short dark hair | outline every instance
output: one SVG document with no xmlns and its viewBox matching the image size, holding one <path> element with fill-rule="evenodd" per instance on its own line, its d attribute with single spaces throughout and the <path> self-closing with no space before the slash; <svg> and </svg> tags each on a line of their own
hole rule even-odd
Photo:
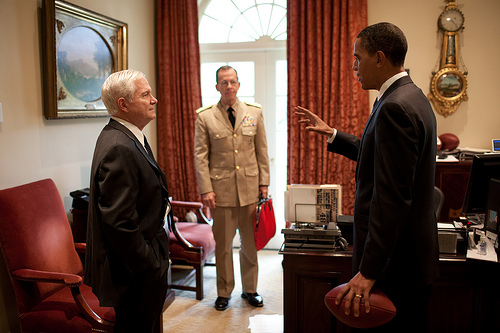
<svg viewBox="0 0 500 333">
<path fill-rule="evenodd" d="M 375 54 L 378 51 L 382 51 L 392 64 L 396 66 L 403 66 L 408 47 L 406 38 L 403 32 L 398 27 L 391 23 L 385 22 L 369 25 L 359 33 L 357 37 L 361 42 L 361 47 L 367 51 L 371 55 Z"/>
<path fill-rule="evenodd" d="M 235 72 L 238 80 L 238 75 L 236 69 L 235 69 L 232 67 L 228 65 L 223 65 L 225 66 L 221 66 L 218 70 L 217 68 L 216 75 L 216 83 L 218 83 L 218 75 L 219 71 L 224 70 L 228 70 L 233 69 Z"/>
</svg>

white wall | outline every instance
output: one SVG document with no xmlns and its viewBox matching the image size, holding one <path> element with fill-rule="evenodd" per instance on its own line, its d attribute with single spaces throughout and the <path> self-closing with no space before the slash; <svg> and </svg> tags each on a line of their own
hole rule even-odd
<svg viewBox="0 0 500 333">
<path fill-rule="evenodd" d="M 0 0 L 0 78 L 0 101 L 3 111 L 3 121 L 0 125 L 0 189 L 6 188 L 45 178 L 53 178 L 61 194 L 67 211 L 71 208 L 72 199 L 69 195 L 70 191 L 89 186 L 90 166 L 96 138 L 109 118 L 52 120 L 46 120 L 43 115 L 42 100 L 42 77 L 40 21 L 41 0 Z M 105 15 L 128 24 L 129 38 L 129 56 L 128 67 L 136 69 L 145 73 L 154 91 L 156 89 L 155 44 L 155 15 L 154 0 L 70 0 L 71 3 Z M 152 145 L 153 150 L 156 151 L 156 122 L 152 122 L 145 129 L 145 133 Z"/>
<path fill-rule="evenodd" d="M 500 74 L 500 68 L 496 64 L 496 55 L 500 54 L 500 40 L 495 32 L 500 30 L 500 21 L 495 18 L 500 11 L 500 0 L 455 0 L 459 7 L 465 16 L 465 29 L 460 38 L 461 54 L 469 73 L 467 77 L 469 86 L 468 91 L 469 100 L 462 103 L 456 112 L 446 118 L 436 113 L 438 124 L 438 135 L 444 133 L 452 133 L 458 136 L 460 140 L 460 147 L 491 148 L 491 139 L 500 137 L 500 107 L 497 101 L 496 81 Z M 441 49 L 442 37 L 438 34 L 437 20 L 447 1 L 427 0 L 368 0 L 368 16 L 369 24 L 385 21 L 392 22 L 401 28 L 406 35 L 409 45 L 409 49 L 405 67 L 410 69 L 410 74 L 415 83 L 428 95 L 433 71 L 437 69 Z M 374 99 L 376 92 L 369 95 Z"/>
</svg>

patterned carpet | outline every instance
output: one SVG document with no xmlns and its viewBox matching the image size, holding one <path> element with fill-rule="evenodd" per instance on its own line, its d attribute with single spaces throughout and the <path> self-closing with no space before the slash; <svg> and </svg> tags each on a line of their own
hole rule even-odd
<svg viewBox="0 0 500 333">
<path fill-rule="evenodd" d="M 282 333 L 283 297 L 283 280 L 282 257 L 277 250 L 259 250 L 259 274 L 258 291 L 264 301 L 264 307 L 256 308 L 249 305 L 246 300 L 241 298 L 241 280 L 239 274 L 238 250 L 234 250 L 235 277 L 236 283 L 228 309 L 224 311 L 215 311 L 214 304 L 217 297 L 215 266 L 204 266 L 204 284 L 205 292 L 204 299 L 200 301 L 196 300 L 194 292 L 175 290 L 176 297 L 174 303 L 163 313 L 164 327 L 164 332 L 189 333 L 209 333 L 213 332 L 222 333 L 244 332 L 255 333 Z M 173 270 L 173 280 L 182 276 L 183 272 Z M 248 328 L 252 317 L 252 331 Z"/>
</svg>

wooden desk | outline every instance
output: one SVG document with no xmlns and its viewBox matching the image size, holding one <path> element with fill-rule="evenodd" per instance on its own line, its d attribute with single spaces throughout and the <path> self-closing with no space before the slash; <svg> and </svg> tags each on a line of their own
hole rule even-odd
<svg viewBox="0 0 500 333">
<path fill-rule="evenodd" d="M 456 333 L 487 332 L 500 332 L 500 264 L 491 262 L 468 260 L 462 255 L 441 255 L 440 260 L 440 279 L 433 284 L 429 314 L 429 325 L 428 332 L 452 332 Z M 324 297 L 326 293 L 336 286 L 349 281 L 351 277 L 351 251 L 322 252 L 302 251 L 282 249 L 284 273 L 284 332 L 288 333 L 327 332 L 351 332 L 351 328 L 337 321 L 324 304 Z"/>
</svg>

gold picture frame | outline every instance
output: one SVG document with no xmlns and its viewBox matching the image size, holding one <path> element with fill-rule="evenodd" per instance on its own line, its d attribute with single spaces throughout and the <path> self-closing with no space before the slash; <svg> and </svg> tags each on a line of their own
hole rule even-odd
<svg viewBox="0 0 500 333">
<path fill-rule="evenodd" d="M 42 13 L 43 101 L 45 118 L 50 119 L 99 117 L 109 116 L 101 99 L 100 93 L 102 84 L 109 74 L 128 68 L 128 42 L 127 38 L 128 30 L 127 24 L 69 3 L 64 1 L 54 0 L 43 0 Z"/>
<path fill-rule="evenodd" d="M 431 82 L 431 90 L 427 98 L 432 102 L 437 112 L 446 117 L 454 113 L 462 101 L 468 100 L 467 91 L 468 84 L 466 75 L 455 67 L 448 67 L 443 68 L 433 75 Z"/>
</svg>

